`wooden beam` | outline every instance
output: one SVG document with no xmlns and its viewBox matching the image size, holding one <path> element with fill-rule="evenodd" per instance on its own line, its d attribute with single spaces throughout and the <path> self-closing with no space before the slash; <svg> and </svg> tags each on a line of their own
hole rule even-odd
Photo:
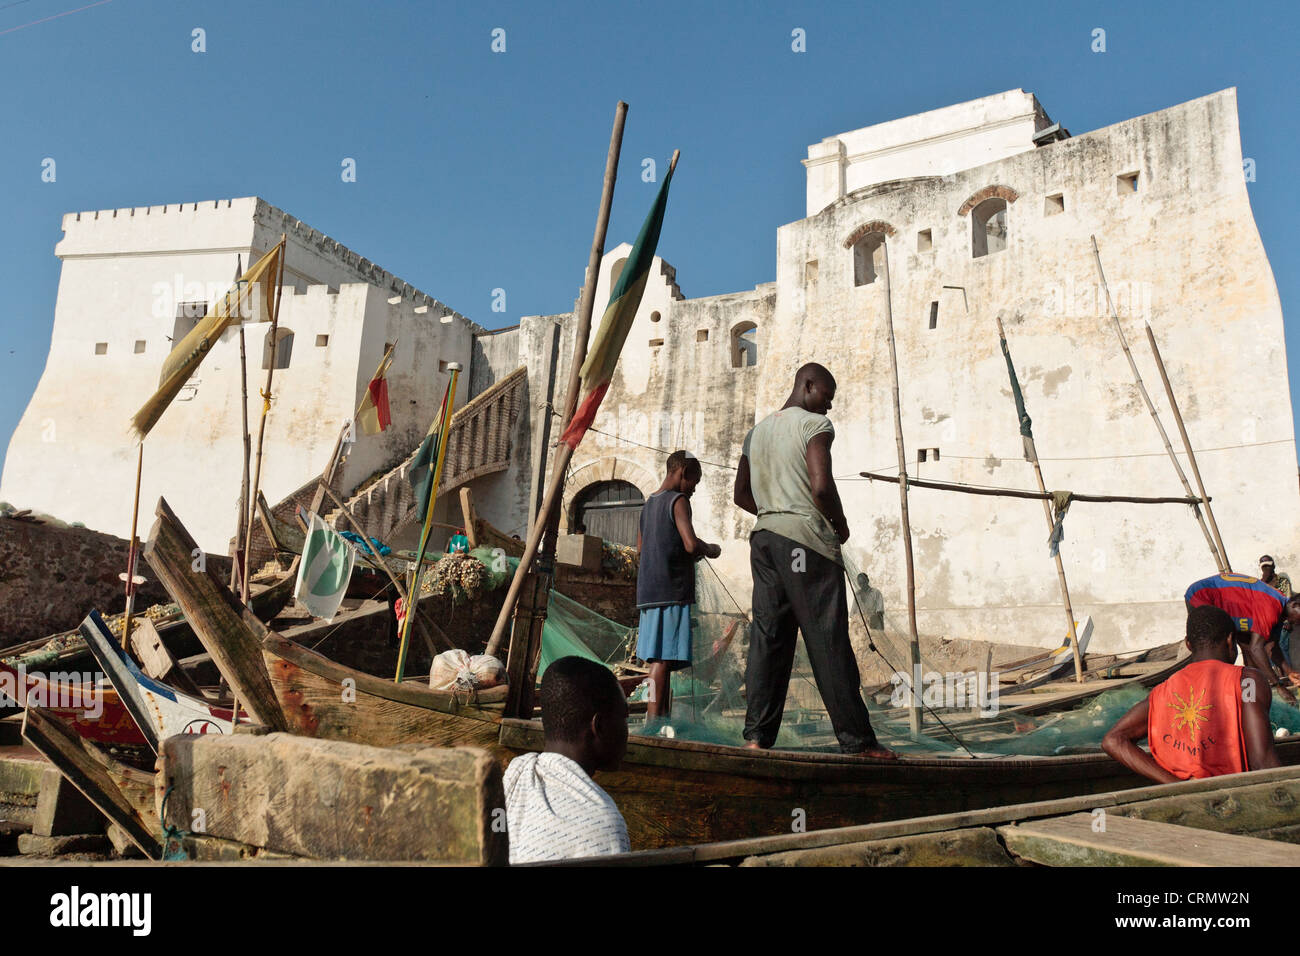
<svg viewBox="0 0 1300 956">
<path fill-rule="evenodd" d="M 117 764 L 105 755 L 90 753 L 92 745 L 80 738 L 48 710 L 29 706 L 24 715 L 23 736 L 44 756 L 88 799 L 107 817 L 125 831 L 135 845 L 151 860 L 161 859 L 162 847 L 140 813 L 140 806 L 152 801 L 152 775 Z M 123 789 L 122 784 L 128 785 L 135 799 L 131 799 Z"/>
<path fill-rule="evenodd" d="M 1300 867 L 1300 846 L 1261 839 L 1213 832 L 1178 825 L 1107 814 L 1101 817 L 1088 812 L 998 828 L 1008 850 L 1029 862 L 1051 866 L 1161 866 Z"/>
<path fill-rule="evenodd" d="M 203 693 L 179 665 L 165 645 L 152 621 L 147 618 L 141 618 L 130 636 L 132 647 L 143 671 L 150 677 L 161 682 L 174 684 L 176 688 L 199 699 L 204 699 Z"/>
<path fill-rule="evenodd" d="M 465 532 L 469 542 L 469 546 L 471 550 L 479 547 L 478 534 L 476 524 L 476 516 L 470 488 L 466 486 L 460 489 L 460 499 Z"/>
<path fill-rule="evenodd" d="M 985 487 L 966 484 L 935 481 L 909 477 L 908 486 L 965 493 L 975 495 L 1049 501 L 1053 498 L 1050 492 L 1039 492 L 1017 489 Z M 1093 495 L 1071 492 L 1071 500 L 1077 502 L 1105 503 L 1170 504 L 1197 505 L 1203 500 L 1195 497 L 1158 497 L 1111 495 Z M 899 483 L 899 477 L 863 471 L 858 475 L 869 480 Z"/>
<path fill-rule="evenodd" d="M 263 662 L 261 644 L 269 632 L 259 619 L 210 571 L 196 561 L 203 554 L 165 500 L 160 498 L 156 510 L 158 517 L 144 551 L 145 556 L 170 594 L 180 606 L 186 619 L 253 721 L 278 730 L 287 729 Z"/>
</svg>

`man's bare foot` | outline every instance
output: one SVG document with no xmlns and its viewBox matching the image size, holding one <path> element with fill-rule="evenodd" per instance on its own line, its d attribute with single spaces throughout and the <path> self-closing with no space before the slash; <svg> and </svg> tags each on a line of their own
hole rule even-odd
<svg viewBox="0 0 1300 956">
<path fill-rule="evenodd" d="M 765 749 L 757 741 L 747 740 L 743 746 L 743 749 L 758 750 Z"/>
<path fill-rule="evenodd" d="M 898 760 L 899 756 L 896 752 L 880 746 L 876 746 L 852 755 L 869 759 L 888 760 Z"/>
</svg>

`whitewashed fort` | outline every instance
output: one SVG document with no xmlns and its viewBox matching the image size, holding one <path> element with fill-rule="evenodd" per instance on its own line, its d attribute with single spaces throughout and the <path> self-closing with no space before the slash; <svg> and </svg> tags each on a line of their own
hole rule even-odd
<svg viewBox="0 0 1300 956">
<path fill-rule="evenodd" d="M 837 375 L 835 469 L 853 534 L 846 551 L 883 594 L 889 628 L 905 627 L 898 487 L 857 478 L 862 470 L 896 473 L 897 461 L 881 270 L 887 245 L 909 473 L 926 479 L 1032 489 L 994 319 L 1001 317 L 1022 384 L 1048 488 L 1098 494 L 1180 495 L 1184 493 L 1134 384 L 1098 280 L 1089 236 L 1096 235 L 1111 292 L 1139 366 L 1176 445 L 1178 441 L 1143 329 L 1148 321 L 1159 341 L 1234 568 L 1252 574 L 1263 551 L 1293 570 L 1300 542 L 1290 521 L 1300 502 L 1280 299 L 1247 197 L 1234 89 L 1074 137 L 1019 89 L 829 137 L 807 148 L 807 217 L 777 228 L 775 281 L 732 294 L 687 299 L 670 264 L 657 259 L 614 383 L 568 480 L 564 525 L 634 544 L 638 503 L 658 486 L 665 452 L 685 446 L 706 463 L 694 506 L 701 534 L 724 545 L 717 567 L 742 603 L 749 595 L 747 534 L 753 520 L 731 504 L 733 471 L 746 430 L 785 399 L 796 366 L 818 360 Z M 538 494 L 534 468 L 568 372 L 574 314 L 525 317 L 518 327 L 492 332 L 257 197 L 67 214 L 56 253 L 63 262 L 48 362 L 7 452 L 0 499 L 127 536 L 136 466 L 126 422 L 153 390 L 168 349 L 229 287 L 239 256 L 246 266 L 288 233 L 286 286 L 276 342 L 266 341 L 267 324 L 247 324 L 251 421 L 261 413 L 261 368 L 276 367 L 261 488 L 280 514 L 321 471 L 389 342 L 398 342 L 390 378 L 394 427 L 377 437 L 360 435 L 334 483 L 378 536 L 413 543 L 404 465 L 437 410 L 451 361 L 465 366 L 440 521 L 460 520 L 453 490 L 470 486 L 480 514 L 508 534 L 524 534 Z M 926 639 L 973 638 L 1032 645 L 1057 645 L 1065 632 L 1041 504 L 915 488 L 911 495 L 920 628 Z M 1093 616 L 1095 651 L 1145 647 L 1181 637 L 1183 587 L 1217 568 L 1186 505 L 1074 504 L 1062 548 L 1077 617 Z M 228 332 L 145 443 L 142 532 L 164 494 L 204 548 L 224 553 L 234 530 L 242 457 L 238 334 Z M 605 253 L 596 298 L 598 316 L 629 245 Z"/>
</svg>

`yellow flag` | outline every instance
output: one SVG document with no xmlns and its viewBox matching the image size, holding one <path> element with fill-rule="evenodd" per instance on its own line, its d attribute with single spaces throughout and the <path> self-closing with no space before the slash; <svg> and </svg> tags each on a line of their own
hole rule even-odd
<svg viewBox="0 0 1300 956">
<path fill-rule="evenodd" d="M 162 366 L 158 389 L 132 418 L 131 427 L 138 442 L 143 440 L 225 330 L 253 314 L 253 303 L 258 290 L 262 292 L 263 316 L 270 318 L 284 250 L 284 239 L 250 267 L 210 313 L 202 318 L 194 328 L 176 343 Z"/>
</svg>

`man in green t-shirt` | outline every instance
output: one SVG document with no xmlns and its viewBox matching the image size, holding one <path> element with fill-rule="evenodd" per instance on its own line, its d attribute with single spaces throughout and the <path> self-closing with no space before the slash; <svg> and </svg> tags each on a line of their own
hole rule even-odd
<svg viewBox="0 0 1300 956">
<path fill-rule="evenodd" d="M 832 474 L 830 449 L 835 430 L 827 417 L 837 387 L 832 374 L 820 364 L 806 364 L 798 370 L 791 395 L 783 407 L 757 424 L 745 438 L 735 485 L 735 504 L 758 518 L 750 537 L 753 584 L 753 622 L 746 672 L 746 747 L 767 749 L 774 745 L 780 726 L 793 663 L 797 633 L 802 633 L 815 680 L 843 752 L 888 759 L 896 755 L 879 745 L 860 691 L 860 674 L 848 635 L 848 612 L 840 548 L 850 534 Z"/>
</svg>

